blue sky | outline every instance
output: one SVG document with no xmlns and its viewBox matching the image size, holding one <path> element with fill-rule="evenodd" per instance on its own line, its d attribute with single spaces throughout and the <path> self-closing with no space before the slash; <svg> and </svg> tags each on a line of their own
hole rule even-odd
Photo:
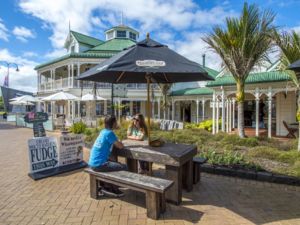
<svg viewBox="0 0 300 225">
<path fill-rule="evenodd" d="M 20 73 L 11 70 L 10 77 L 11 87 L 33 91 L 36 89 L 36 73 L 33 69 L 35 65 L 65 54 L 63 44 L 67 34 L 69 21 L 72 29 L 104 40 L 103 31 L 120 23 L 122 11 L 124 15 L 124 23 L 140 31 L 140 39 L 144 38 L 146 32 L 150 32 L 151 37 L 164 43 L 194 61 L 201 62 L 202 53 L 207 53 L 207 64 L 213 68 L 220 68 L 220 59 L 209 51 L 201 39 L 203 35 L 211 30 L 213 25 L 224 25 L 224 19 L 228 16 L 238 16 L 245 1 L 233 0 L 229 1 L 213 0 L 200 0 L 196 1 L 188 0 L 126 0 L 51 0 L 5 0 L 0 2 L 0 60 L 12 61 L 20 64 Z M 299 14 L 300 0 L 255 0 L 247 3 L 256 3 L 263 9 L 272 9 L 276 14 L 276 25 L 283 29 L 295 29 L 300 31 L 300 18 Z M 0 65 L 0 84 L 2 84 L 6 71 L 5 67 Z"/>
</svg>

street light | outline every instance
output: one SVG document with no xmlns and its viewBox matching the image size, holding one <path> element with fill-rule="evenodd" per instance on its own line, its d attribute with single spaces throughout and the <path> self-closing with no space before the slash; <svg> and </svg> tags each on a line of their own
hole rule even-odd
<svg viewBox="0 0 300 225">
<path fill-rule="evenodd" d="M 18 64 L 14 63 L 15 62 L 0 61 L 0 64 L 3 64 L 7 66 L 7 74 L 4 86 L 10 87 L 9 86 L 9 70 L 11 66 L 14 66 L 16 68 L 16 72 L 19 72 L 19 69 Z"/>
</svg>

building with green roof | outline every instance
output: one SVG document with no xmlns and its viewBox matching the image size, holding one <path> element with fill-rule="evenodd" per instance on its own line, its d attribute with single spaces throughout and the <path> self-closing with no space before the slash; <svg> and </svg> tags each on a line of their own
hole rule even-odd
<svg viewBox="0 0 300 225">
<path fill-rule="evenodd" d="M 266 136 L 271 137 L 272 135 L 283 136 L 289 134 L 283 122 L 284 120 L 288 126 L 296 122 L 296 89 L 287 71 L 280 70 L 281 66 L 280 61 L 278 60 L 269 66 L 258 68 L 250 74 L 246 80 L 245 91 L 245 105 L 244 103 L 245 126 L 254 129 L 257 136 L 261 133 L 261 129 L 265 130 Z M 225 70 L 219 72 L 206 68 L 209 74 L 215 77 L 215 81 L 210 81 L 206 83 L 205 87 L 191 88 L 184 88 L 171 92 L 172 102 L 174 109 L 173 119 L 177 120 L 200 121 L 204 119 L 211 118 L 214 120 L 213 133 L 218 133 L 219 131 L 230 132 L 236 127 L 237 115 L 237 105 L 235 101 L 236 87 L 236 83 L 232 75 Z M 221 127 L 217 126 L 219 120 L 221 120 L 223 125 Z"/>
</svg>

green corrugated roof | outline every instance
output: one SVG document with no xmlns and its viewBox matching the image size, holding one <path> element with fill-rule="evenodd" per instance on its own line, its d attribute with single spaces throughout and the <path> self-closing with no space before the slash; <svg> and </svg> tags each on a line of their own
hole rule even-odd
<svg viewBox="0 0 300 225">
<path fill-rule="evenodd" d="M 219 71 L 217 71 L 208 67 L 204 67 L 204 68 L 208 74 L 214 78 L 216 78 L 216 77 L 219 73 Z"/>
<path fill-rule="evenodd" d="M 75 31 L 70 31 L 76 40 L 80 43 L 92 46 L 93 47 L 99 45 L 103 43 L 103 41 L 87 35 L 79 33 Z"/>
<path fill-rule="evenodd" d="M 113 56 L 115 54 L 113 53 L 71 53 L 63 56 L 41 64 L 36 66 L 34 69 L 36 70 L 44 67 L 58 62 L 64 60 L 71 58 L 109 58 Z"/>
<path fill-rule="evenodd" d="M 206 87 L 203 87 L 199 88 L 191 88 L 183 89 L 171 92 L 170 96 L 179 96 L 196 95 L 209 95 L 213 94 L 213 90 L 210 88 Z"/>
<path fill-rule="evenodd" d="M 257 83 L 262 83 L 275 82 L 291 80 L 288 74 L 286 72 L 282 71 L 272 71 L 268 72 L 252 73 L 247 77 L 246 82 L 246 84 Z M 210 87 L 217 86 L 226 86 L 235 85 L 236 83 L 234 79 L 231 75 L 226 74 L 226 75 L 223 76 L 218 78 L 217 77 L 215 81 L 212 81 L 208 82 L 206 86 Z"/>
<path fill-rule="evenodd" d="M 87 52 L 95 52 L 104 51 L 108 52 L 115 51 L 121 51 L 125 48 L 127 48 L 131 46 L 136 44 L 136 42 L 135 42 L 130 39 L 125 38 L 119 39 L 121 38 L 116 38 L 105 42 L 104 43 L 97 46 L 93 48 L 86 51 Z"/>
</svg>

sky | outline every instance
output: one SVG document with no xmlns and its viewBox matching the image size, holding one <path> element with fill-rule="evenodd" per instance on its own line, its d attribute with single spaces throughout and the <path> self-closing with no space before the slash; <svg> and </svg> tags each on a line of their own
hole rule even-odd
<svg viewBox="0 0 300 225">
<path fill-rule="evenodd" d="M 104 40 L 104 31 L 109 28 L 120 24 L 123 12 L 123 23 L 134 28 L 140 32 L 140 40 L 145 39 L 145 34 L 149 31 L 151 38 L 161 42 L 188 58 L 202 64 L 202 54 L 206 53 L 206 65 L 214 69 L 220 69 L 221 61 L 218 56 L 213 53 L 200 38 L 209 33 L 215 25 L 224 26 L 225 17 L 238 17 L 245 1 L 240 0 L 153 0 L 32 0 L 0 0 L 0 61 L 5 61 L 18 63 L 20 71 L 16 73 L 15 68 L 10 68 L 10 87 L 23 90 L 35 92 L 37 84 L 37 76 L 34 67 L 39 64 L 66 54 L 63 45 L 68 33 L 70 20 L 71 29 Z M 299 14 L 300 0 L 249 0 L 248 3 L 255 3 L 262 9 L 271 9 L 276 15 L 275 23 L 280 29 L 287 30 L 295 29 L 300 31 L 300 18 Z M 7 69 L 5 65 L 0 63 L 0 85 L 3 84 Z"/>
</svg>

